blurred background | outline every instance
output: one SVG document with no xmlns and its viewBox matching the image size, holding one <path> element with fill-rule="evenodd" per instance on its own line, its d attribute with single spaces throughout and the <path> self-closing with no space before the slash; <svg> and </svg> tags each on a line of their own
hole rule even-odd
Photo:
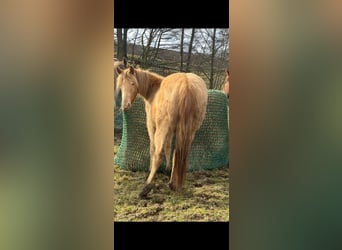
<svg viewBox="0 0 342 250">
<path fill-rule="evenodd" d="M 112 197 L 113 159 L 113 15 L 113 1 L 99 3 L 95 1 L 49 1 L 35 0 L 25 1 L 15 0 L 0 2 L 1 23 L 0 28 L 0 172 L 0 249 L 26 250 L 57 249 L 113 249 Z"/>
<path fill-rule="evenodd" d="M 342 170 L 342 118 L 341 114 L 342 100 L 342 63 L 341 2 L 333 0 L 317 1 L 281 2 L 262 0 L 256 4 L 251 1 L 230 1 L 230 81 L 230 175 L 230 245 L 231 249 L 337 249 L 340 245 L 340 234 L 342 230 L 342 198 L 340 194 Z"/>
</svg>

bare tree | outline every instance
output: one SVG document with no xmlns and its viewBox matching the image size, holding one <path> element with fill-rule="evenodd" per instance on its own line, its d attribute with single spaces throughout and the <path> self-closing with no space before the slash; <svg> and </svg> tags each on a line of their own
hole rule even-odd
<svg viewBox="0 0 342 250">
<path fill-rule="evenodd" d="M 120 28 L 118 29 L 117 30 L 117 57 L 120 61 L 122 59 L 124 55 L 123 50 L 123 40 L 122 29 Z"/>
<path fill-rule="evenodd" d="M 133 40 L 132 48 L 131 59 L 134 60 L 135 52 L 135 50 L 136 42 L 138 38 L 139 31 L 140 30 L 136 29 L 135 34 Z"/>
<path fill-rule="evenodd" d="M 184 52 L 183 54 L 184 40 L 184 28 L 182 28 L 181 31 L 180 47 L 180 70 L 182 73 L 183 69 L 183 56 Z"/>
<path fill-rule="evenodd" d="M 127 57 L 127 34 L 128 30 L 127 28 L 125 29 L 118 28 L 117 31 L 117 57 L 120 61 L 121 60 L 125 57 Z"/>
<path fill-rule="evenodd" d="M 122 43 L 126 40 L 129 50 L 121 54 L 117 57 L 127 54 L 128 57 L 143 68 L 149 68 L 157 73 L 164 75 L 180 71 L 197 73 L 207 82 L 208 88 L 217 89 L 221 89 L 223 84 L 228 63 L 229 48 L 228 35 L 228 29 L 188 29 L 184 28 L 174 29 L 130 29 L 125 33 L 125 29 L 116 30 L 114 40 L 119 41 L 121 31 Z"/>
<path fill-rule="evenodd" d="M 156 33 L 156 37 L 155 42 L 153 48 L 154 53 L 153 54 L 152 61 L 155 61 L 156 57 L 157 58 L 160 48 L 162 40 L 166 37 L 164 37 L 165 33 L 169 32 L 172 29 L 158 29 Z M 169 39 L 168 37 L 167 39 Z"/>
<path fill-rule="evenodd" d="M 211 55 L 210 72 L 210 78 L 209 80 L 210 88 L 213 89 L 214 75 L 214 62 L 217 49 L 216 46 L 216 28 L 214 28 L 212 38 L 211 36 L 212 42 Z"/>
<path fill-rule="evenodd" d="M 158 29 L 144 29 L 144 30 L 141 37 L 142 53 L 141 57 L 142 59 L 142 63 L 145 67 L 146 66 L 151 62 L 149 62 L 149 58 L 151 53 L 151 46 L 153 39 L 154 41 L 156 30 Z"/>
<path fill-rule="evenodd" d="M 228 49 L 229 45 L 228 40 L 228 29 L 220 29 L 199 29 L 196 37 L 194 43 L 194 51 L 193 56 L 196 56 L 195 64 L 193 66 L 193 70 L 195 70 L 202 76 L 205 78 L 208 84 L 208 88 L 215 89 L 221 89 L 224 82 L 225 74 L 225 69 L 227 68 L 228 60 Z"/>
<path fill-rule="evenodd" d="M 195 30 L 193 27 L 190 40 L 189 44 L 188 55 L 186 65 L 186 70 L 184 71 L 189 72 L 189 70 L 191 59 L 191 55 L 193 47 L 193 43 L 195 35 Z"/>
<path fill-rule="evenodd" d="M 124 32 L 123 39 L 123 57 L 127 58 L 127 38 L 128 28 L 124 28 L 123 31 Z"/>
<path fill-rule="evenodd" d="M 145 67 L 148 67 L 153 64 L 159 56 L 159 52 L 163 41 L 171 38 L 169 37 L 165 37 L 165 34 L 169 32 L 172 29 L 144 29 L 142 33 L 141 39 L 142 53 L 141 57 L 142 61 L 142 65 Z"/>
</svg>

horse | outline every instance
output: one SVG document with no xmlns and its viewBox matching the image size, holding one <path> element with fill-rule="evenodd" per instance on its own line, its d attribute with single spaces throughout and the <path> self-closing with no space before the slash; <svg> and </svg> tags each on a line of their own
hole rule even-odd
<svg viewBox="0 0 342 250">
<path fill-rule="evenodd" d="M 166 157 L 166 173 L 170 175 L 169 188 L 176 192 L 180 191 L 184 181 L 192 142 L 196 132 L 200 127 L 204 119 L 206 111 L 208 95 L 208 92 L 205 81 L 197 75 L 192 73 L 174 73 L 165 77 L 149 71 L 140 69 L 136 69 L 131 66 L 127 69 L 123 70 L 117 68 L 118 75 L 118 80 L 117 88 L 122 90 L 122 103 L 121 107 L 125 113 L 130 107 L 138 94 L 143 97 L 145 105 L 146 119 L 146 123 L 150 141 L 150 170 L 143 189 L 138 196 L 145 199 L 153 187 L 152 182 L 164 156 Z M 170 162 L 171 158 L 172 140 L 175 134 L 176 140 L 173 156 L 172 169 Z"/>
<path fill-rule="evenodd" d="M 223 89 L 222 88 L 223 92 L 227 95 L 227 98 L 229 98 L 229 71 L 227 68 L 226 73 L 225 83 Z"/>
</svg>

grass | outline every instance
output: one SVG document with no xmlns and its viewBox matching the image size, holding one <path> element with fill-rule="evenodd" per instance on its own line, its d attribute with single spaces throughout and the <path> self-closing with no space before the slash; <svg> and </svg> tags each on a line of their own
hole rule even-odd
<svg viewBox="0 0 342 250">
<path fill-rule="evenodd" d="M 147 199 L 139 199 L 137 194 L 142 190 L 147 174 L 146 172 L 134 172 L 122 169 L 118 166 L 114 164 L 114 202 L 113 206 L 114 214 L 114 221 L 229 221 L 229 168 L 215 170 L 191 172 L 187 173 L 186 179 L 181 193 L 176 193 L 170 190 L 168 186 L 169 177 L 159 172 L 154 178 L 155 187 L 149 194 Z M 115 137 L 114 155 L 117 151 L 119 146 L 120 140 Z"/>
</svg>

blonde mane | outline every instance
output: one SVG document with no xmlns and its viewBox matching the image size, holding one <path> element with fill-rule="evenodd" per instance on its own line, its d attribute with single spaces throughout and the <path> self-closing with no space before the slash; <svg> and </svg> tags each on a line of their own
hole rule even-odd
<svg viewBox="0 0 342 250">
<path fill-rule="evenodd" d="M 151 72 L 147 70 L 136 69 L 135 72 L 136 72 L 136 76 L 138 83 L 138 90 L 139 94 L 143 96 L 146 99 L 150 99 L 151 95 L 155 94 L 155 92 L 159 90 L 160 85 L 164 78 L 164 77 L 156 73 Z"/>
</svg>

